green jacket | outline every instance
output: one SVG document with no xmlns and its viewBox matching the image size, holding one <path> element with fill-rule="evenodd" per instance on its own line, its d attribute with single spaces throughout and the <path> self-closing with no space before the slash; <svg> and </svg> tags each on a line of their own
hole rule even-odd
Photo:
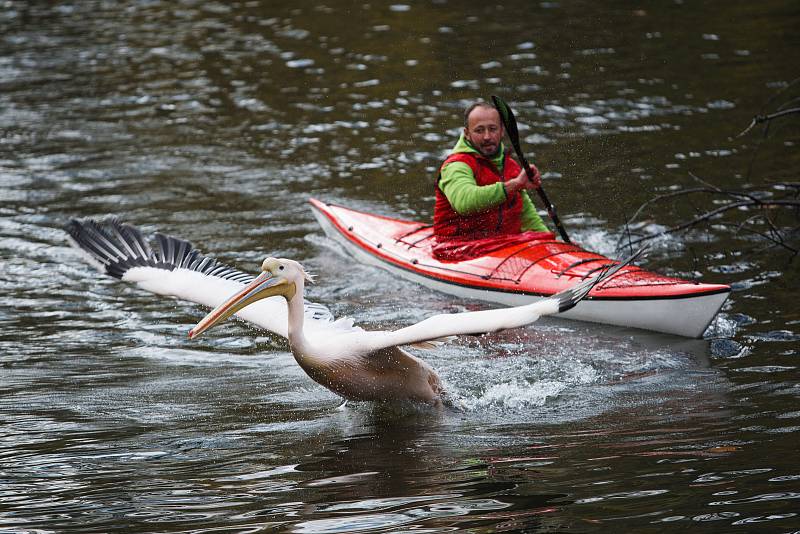
<svg viewBox="0 0 800 534">
<path fill-rule="evenodd" d="M 485 211 L 506 201 L 506 195 L 505 190 L 501 182 L 485 186 L 478 186 L 468 164 L 461 162 L 451 162 L 442 169 L 438 185 L 456 212 L 463 215 Z M 520 191 L 523 203 L 521 217 L 522 231 L 550 232 L 533 205 L 527 190 Z M 457 153 L 468 152 L 480 154 L 469 142 L 462 133 L 451 153 Z M 500 149 L 495 157 L 490 159 L 501 173 L 503 169 L 504 149 L 502 143 Z"/>
</svg>

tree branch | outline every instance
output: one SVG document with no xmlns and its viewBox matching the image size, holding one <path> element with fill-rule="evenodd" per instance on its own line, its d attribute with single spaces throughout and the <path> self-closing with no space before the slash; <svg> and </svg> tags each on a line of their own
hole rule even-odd
<svg viewBox="0 0 800 534">
<path fill-rule="evenodd" d="M 754 117 L 748 127 L 736 136 L 736 138 L 742 137 L 755 127 L 757 125 L 787 115 L 800 113 L 800 107 L 792 108 L 766 115 L 759 115 Z"/>
</svg>

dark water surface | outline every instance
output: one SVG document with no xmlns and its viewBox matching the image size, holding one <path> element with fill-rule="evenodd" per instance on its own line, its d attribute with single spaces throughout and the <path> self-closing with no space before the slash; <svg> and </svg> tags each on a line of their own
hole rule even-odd
<svg viewBox="0 0 800 534">
<path fill-rule="evenodd" d="M 694 184 L 690 172 L 725 188 L 770 181 L 797 181 L 799 135 L 796 126 L 778 127 L 752 160 L 759 134 L 736 138 L 766 101 L 798 76 L 800 6 L 795 2 L 465 2 L 350 3 L 113 1 L 0 3 L 0 532 L 526 532 L 800 531 L 798 262 L 781 250 L 760 251 L 756 242 L 717 224 L 659 242 L 648 265 L 670 273 L 735 284 L 732 297 L 702 341 L 556 321 L 448 345 L 423 356 L 465 402 L 465 413 L 434 412 L 418 407 L 354 405 L 337 412 L 338 398 L 304 376 L 283 341 L 231 322 L 200 341 L 187 341 L 186 333 L 205 311 L 98 275 L 68 245 L 61 227 L 70 217 L 115 214 L 147 230 L 180 235 L 220 260 L 253 272 L 267 254 L 299 259 L 320 276 L 309 297 L 372 328 L 397 327 L 438 312 L 479 307 L 393 279 L 382 271 L 357 265 L 321 234 L 305 202 L 311 195 L 394 216 L 430 219 L 434 170 L 458 133 L 461 108 L 474 97 L 501 93 L 516 110 L 527 151 L 535 156 L 566 225 L 580 243 L 611 254 L 628 215 L 654 194 Z M 670 226 L 699 207 L 676 202 L 652 206 L 643 218 L 654 229 Z"/>
</svg>

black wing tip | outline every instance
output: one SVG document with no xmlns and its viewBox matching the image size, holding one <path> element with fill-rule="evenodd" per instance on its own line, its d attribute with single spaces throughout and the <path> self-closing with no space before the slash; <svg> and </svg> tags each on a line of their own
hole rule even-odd
<svg viewBox="0 0 800 534">
<path fill-rule="evenodd" d="M 90 218 L 72 218 L 63 226 L 76 246 L 100 264 L 102 269 L 110 276 L 121 279 L 128 270 L 138 267 L 149 267 L 169 271 L 180 268 L 199 272 L 208 276 L 247 283 L 253 279 L 252 275 L 237 270 L 206 256 L 189 241 L 159 232 L 154 233 L 153 248 L 137 227 L 123 222 L 117 215 L 111 215 L 99 220 Z"/>
<path fill-rule="evenodd" d="M 114 278 L 121 278 L 129 270 L 136 267 L 156 267 L 156 260 L 149 244 L 137 227 L 124 223 L 121 218 L 116 215 L 108 215 L 102 218 L 71 218 L 64 226 L 65 231 L 72 237 L 75 245 L 84 252 L 103 265 L 105 272 Z M 162 265 L 161 268 L 174 269 L 172 266 Z"/>
<path fill-rule="evenodd" d="M 555 295 L 559 302 L 559 313 L 564 312 L 574 307 L 590 293 L 593 288 L 612 277 L 623 268 L 629 265 L 644 254 L 649 247 L 645 245 L 627 257 L 604 269 L 601 273 L 586 281 L 579 283 L 572 287 Z"/>
<path fill-rule="evenodd" d="M 77 233 L 80 226 L 80 221 L 74 218 L 70 218 L 68 222 L 63 225 L 62 228 L 67 234 L 74 238 Z"/>
</svg>

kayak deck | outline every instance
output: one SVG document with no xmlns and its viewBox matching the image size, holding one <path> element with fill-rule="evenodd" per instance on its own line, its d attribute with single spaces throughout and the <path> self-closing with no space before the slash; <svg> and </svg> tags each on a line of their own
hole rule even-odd
<svg viewBox="0 0 800 534">
<path fill-rule="evenodd" d="M 437 290 L 463 297 L 510 305 L 522 305 L 544 297 L 548 297 L 583 280 L 615 262 L 603 255 L 586 250 L 576 245 L 553 240 L 534 241 L 508 246 L 473 259 L 462 261 L 440 261 L 433 257 L 432 248 L 435 243 L 431 225 L 366 213 L 341 206 L 325 203 L 312 198 L 310 202 L 316 217 L 327 234 L 360 260 L 389 270 L 400 276 Z M 588 297 L 561 317 L 661 331 L 690 337 L 700 337 L 727 297 L 731 288 L 727 285 L 699 283 L 665 276 L 633 266 L 627 266 L 591 291 Z"/>
</svg>

